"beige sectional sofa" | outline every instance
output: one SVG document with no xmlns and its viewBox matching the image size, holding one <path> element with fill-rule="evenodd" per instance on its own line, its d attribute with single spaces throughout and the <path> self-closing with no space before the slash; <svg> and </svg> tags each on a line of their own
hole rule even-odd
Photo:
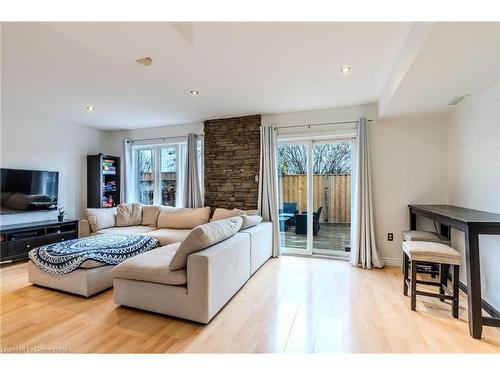
<svg viewBox="0 0 500 375">
<path fill-rule="evenodd" d="M 100 285 L 107 289 L 112 281 L 114 301 L 118 304 L 204 323 L 208 323 L 213 317 L 247 281 L 272 255 L 272 224 L 268 222 L 254 222 L 251 216 L 240 216 L 243 212 L 217 209 L 210 221 L 210 208 L 192 209 L 185 209 L 157 206 L 142 206 L 140 218 L 136 213 L 123 217 L 116 208 L 106 209 L 87 209 L 87 219 L 80 222 L 80 236 L 115 233 L 143 234 L 155 238 L 159 241 L 159 247 L 131 258 L 114 267 L 96 264 L 75 270 L 78 280 L 83 279 L 88 284 L 86 277 L 89 273 L 99 274 L 102 268 L 102 274 L 113 278 L 103 282 L 100 274 Z M 185 263 L 180 266 L 177 258 L 175 271 L 170 265 L 177 252 L 190 247 Z M 83 288 L 83 293 L 77 293 L 83 287 L 79 286 L 64 290 L 88 296 L 95 293 L 96 288 Z M 226 220 L 232 228 L 223 235 L 220 228 Z M 39 278 L 47 275 L 40 274 L 40 270 L 34 269 L 33 274 Z M 57 281 L 52 280 L 51 284 L 46 286 L 57 288 Z M 196 248 L 197 239 L 206 243 L 200 245 L 201 249 Z M 48 281 L 46 276 L 39 285 Z M 234 229 L 235 221 L 239 226 Z M 242 225 L 249 228 L 240 229 Z"/>
</svg>

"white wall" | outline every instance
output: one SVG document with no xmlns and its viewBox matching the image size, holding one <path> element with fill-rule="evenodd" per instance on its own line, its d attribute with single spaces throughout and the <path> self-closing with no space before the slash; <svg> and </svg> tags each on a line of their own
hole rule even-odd
<svg viewBox="0 0 500 375">
<path fill-rule="evenodd" d="M 375 105 L 362 105 L 325 110 L 298 112 L 263 116 L 262 123 L 266 125 L 274 125 L 278 127 L 302 124 L 357 120 L 361 116 L 376 120 L 369 125 L 370 152 L 372 159 L 372 172 L 377 245 L 386 263 L 396 265 L 401 262 L 401 232 L 409 227 L 407 204 L 412 203 L 447 203 L 446 187 L 447 139 L 446 117 L 442 115 L 394 118 L 389 120 L 377 120 L 377 109 Z M 313 128 L 294 128 L 292 132 L 315 132 L 322 134 L 330 130 L 345 129 L 345 125 Z M 430 223 L 423 221 L 418 223 L 421 228 L 432 229 Z M 388 232 L 394 233 L 394 241 L 387 241 Z"/>
<path fill-rule="evenodd" d="M 98 130 L 66 123 L 21 111 L 2 108 L 1 119 L 1 144 L 0 161 L 1 167 L 28 169 L 52 170 L 59 171 L 59 202 L 68 213 L 68 218 L 81 218 L 86 204 L 86 155 L 102 152 L 102 142 L 105 132 Z M 56 218 L 56 211 L 1 215 L 0 220 L 2 224 L 37 221 Z"/>
<path fill-rule="evenodd" d="M 500 85 L 498 82 L 481 94 L 466 100 L 448 115 L 448 188 L 449 204 L 491 212 L 500 213 Z M 500 275 L 498 267 L 500 266 L 500 236 L 480 236 L 481 268 L 483 298 L 500 311 Z M 452 230 L 452 245 L 460 250 L 465 264 L 464 249 L 464 236 L 462 232 Z M 461 280 L 466 283 L 464 266 L 462 267 Z"/>
<path fill-rule="evenodd" d="M 394 118 L 386 120 L 380 120 L 374 125 L 369 127 L 370 149 L 371 154 L 375 220 L 377 243 L 385 259 L 388 264 L 399 264 L 402 257 L 402 245 L 401 232 L 409 228 L 408 203 L 446 204 L 447 200 L 446 184 L 447 150 L 446 138 L 447 134 L 446 119 L 444 115 L 421 116 Z M 433 225 L 426 220 L 420 220 L 417 224 L 420 229 L 434 230 Z M 387 241 L 387 232 L 394 233 L 394 241 Z"/>
</svg>

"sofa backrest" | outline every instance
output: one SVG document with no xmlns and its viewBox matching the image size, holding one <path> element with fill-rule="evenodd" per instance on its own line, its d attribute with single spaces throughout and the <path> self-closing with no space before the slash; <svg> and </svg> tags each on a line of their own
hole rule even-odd
<svg viewBox="0 0 500 375">
<path fill-rule="evenodd" d="M 210 216 L 210 207 L 198 208 L 182 208 L 168 207 L 164 206 L 161 210 L 158 217 L 157 224 L 157 228 L 182 229 L 192 229 L 200 225 L 208 223 Z"/>
</svg>

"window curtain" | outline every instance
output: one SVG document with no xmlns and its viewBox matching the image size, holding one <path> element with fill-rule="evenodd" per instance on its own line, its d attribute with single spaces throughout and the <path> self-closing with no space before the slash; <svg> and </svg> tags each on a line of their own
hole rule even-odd
<svg viewBox="0 0 500 375">
<path fill-rule="evenodd" d="M 122 182 L 122 189 L 123 193 L 121 198 L 122 202 L 127 203 L 133 203 L 137 202 L 136 191 L 136 182 L 134 178 L 133 155 L 132 145 L 133 143 L 132 141 L 127 139 L 123 139 L 122 144 L 122 173 L 123 177 Z"/>
<path fill-rule="evenodd" d="M 261 126 L 260 131 L 260 169 L 259 182 L 258 205 L 258 209 L 264 221 L 271 221 L 273 225 L 273 257 L 278 257 L 281 253 L 279 238 L 278 201 L 277 167 L 276 162 L 276 150 L 277 138 L 275 128 L 270 126 Z"/>
<path fill-rule="evenodd" d="M 204 202 L 201 193 L 201 187 L 198 169 L 198 155 L 197 138 L 196 134 L 192 133 L 188 135 L 186 158 L 184 174 L 183 199 L 183 207 L 190 208 L 194 208 L 203 207 Z"/>
<path fill-rule="evenodd" d="M 358 123 L 357 128 L 357 141 L 353 145 L 353 158 L 352 205 L 351 209 L 352 213 L 351 230 L 351 248 L 350 261 L 353 266 L 358 266 L 367 269 L 383 267 L 383 262 L 377 250 L 375 240 L 372 192 L 367 122 L 366 118 L 361 118 Z"/>
</svg>

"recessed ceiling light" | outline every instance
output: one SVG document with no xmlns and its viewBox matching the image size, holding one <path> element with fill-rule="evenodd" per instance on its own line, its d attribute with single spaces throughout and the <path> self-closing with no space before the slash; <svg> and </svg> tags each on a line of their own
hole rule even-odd
<svg viewBox="0 0 500 375">
<path fill-rule="evenodd" d="M 92 105 L 88 105 L 86 106 L 85 107 L 85 111 L 89 112 L 93 112 L 97 109 Z"/>
<path fill-rule="evenodd" d="M 152 62 L 153 62 L 151 57 L 144 57 L 136 60 L 137 63 L 141 65 L 148 66 L 152 64 Z"/>
<path fill-rule="evenodd" d="M 199 95 L 199 91 L 197 90 L 190 90 L 191 95 L 195 96 Z"/>
<path fill-rule="evenodd" d="M 350 66 L 343 66 L 343 68 L 342 66 L 340 70 L 341 72 L 341 73 L 345 74 L 350 73 L 352 69 L 351 68 Z"/>
</svg>

